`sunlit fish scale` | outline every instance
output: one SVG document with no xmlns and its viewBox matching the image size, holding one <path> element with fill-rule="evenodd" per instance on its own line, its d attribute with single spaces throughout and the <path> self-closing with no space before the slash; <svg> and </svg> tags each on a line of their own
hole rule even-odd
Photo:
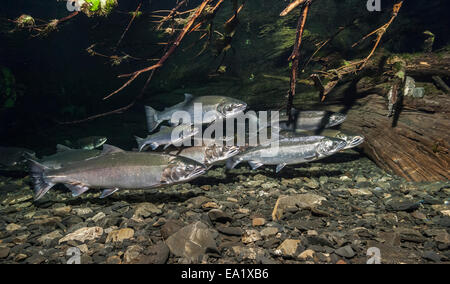
<svg viewBox="0 0 450 284">
<path fill-rule="evenodd" d="M 346 142 L 340 139 L 332 138 L 321 136 L 301 136 L 303 137 L 289 138 L 281 138 L 278 142 L 278 147 L 274 147 L 270 144 L 262 145 L 255 147 L 250 147 L 244 152 L 228 160 L 227 165 L 228 168 L 233 168 L 238 164 L 244 161 L 248 162 L 252 169 L 256 169 L 264 165 L 277 165 L 276 171 L 279 172 L 284 166 L 309 162 L 321 159 L 331 155 L 345 148 Z"/>
<path fill-rule="evenodd" d="M 314 130 L 333 127 L 342 123 L 345 121 L 346 117 L 344 114 L 331 112 L 327 111 L 303 111 L 293 110 L 294 119 L 294 123 L 288 123 L 288 116 L 284 113 L 280 114 L 280 129 L 286 130 L 305 131 Z"/>
<path fill-rule="evenodd" d="M 21 164 L 27 160 L 27 158 L 34 158 L 35 156 L 35 152 L 31 150 L 25 148 L 13 147 L 0 147 L 0 165 L 8 167 L 12 167 L 17 166 Z"/>
<path fill-rule="evenodd" d="M 63 145 L 57 145 L 57 153 L 52 155 L 43 157 L 39 162 L 43 165 L 49 168 L 58 169 L 66 165 L 76 162 L 83 161 L 87 159 L 99 156 L 102 152 L 101 150 L 97 150 L 73 149 Z M 103 144 L 107 147 L 109 145 Z"/>
<path fill-rule="evenodd" d="M 91 188 L 96 188 L 105 189 L 100 197 L 105 197 L 120 189 L 144 189 L 157 187 L 189 181 L 197 177 L 206 171 L 206 166 L 190 159 L 165 154 L 134 152 L 127 152 L 114 147 L 106 147 L 103 153 L 98 157 L 74 163 L 59 169 L 51 169 L 34 161 L 30 161 L 30 174 L 32 178 L 36 195 L 35 200 L 39 199 L 51 188 L 56 184 L 62 183 L 68 187 L 72 192 L 72 196 L 77 196 Z"/>
<path fill-rule="evenodd" d="M 188 140 L 199 132 L 199 128 L 189 125 L 177 125 L 179 126 L 170 127 L 162 126 L 159 132 L 149 135 L 145 138 L 142 138 L 135 136 L 138 146 L 139 151 L 142 151 L 149 144 L 152 150 L 156 149 L 161 145 L 165 145 L 164 150 L 171 145 L 178 145 L 178 143 L 180 147 L 183 142 Z"/>
<path fill-rule="evenodd" d="M 188 113 L 192 124 L 194 122 L 194 110 L 195 104 L 202 104 L 202 114 L 201 112 L 202 123 L 210 123 L 218 119 L 225 119 L 232 118 L 243 112 L 247 106 L 245 102 L 233 98 L 222 96 L 203 96 L 194 98 L 189 94 L 185 94 L 185 101 L 176 105 L 159 112 L 148 106 L 145 107 L 148 130 L 150 132 L 154 131 L 158 126 L 158 125 L 164 121 L 170 121 L 174 113 L 178 111 L 184 111 Z"/>
</svg>

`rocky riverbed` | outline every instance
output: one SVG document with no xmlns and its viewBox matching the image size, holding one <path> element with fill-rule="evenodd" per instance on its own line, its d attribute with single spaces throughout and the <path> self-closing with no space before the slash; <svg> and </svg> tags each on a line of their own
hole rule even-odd
<svg viewBox="0 0 450 284">
<path fill-rule="evenodd" d="M 369 260 L 374 261 L 380 256 L 381 263 L 450 263 L 450 182 L 426 183 L 409 183 L 380 169 L 365 157 L 354 151 L 346 151 L 322 161 L 295 167 L 287 167 L 277 175 L 269 166 L 252 172 L 245 164 L 229 172 L 223 167 L 215 167 L 204 176 L 190 183 L 152 190 L 120 191 L 106 199 L 99 199 L 100 191 L 92 190 L 76 198 L 71 197 L 70 192 L 62 186 L 55 187 L 41 200 L 34 202 L 29 177 L 19 178 L 0 177 L 0 263 L 65 263 L 74 261 L 73 256 L 79 256 L 80 263 L 256 263 L 365 263 Z"/>
</svg>

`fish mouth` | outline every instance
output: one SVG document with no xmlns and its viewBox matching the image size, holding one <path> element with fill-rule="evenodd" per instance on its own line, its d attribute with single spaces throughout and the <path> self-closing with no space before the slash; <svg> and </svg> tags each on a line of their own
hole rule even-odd
<svg viewBox="0 0 450 284">
<path fill-rule="evenodd" d="M 363 136 L 356 136 L 352 138 L 350 143 L 346 146 L 347 150 L 349 148 L 353 148 L 363 143 L 365 139 Z"/>
<path fill-rule="evenodd" d="M 330 118 L 327 127 L 332 127 L 343 123 L 346 119 L 346 115 L 342 114 L 333 114 Z"/>
<path fill-rule="evenodd" d="M 233 148 L 228 151 L 224 158 L 225 159 L 226 159 L 230 158 L 240 153 L 240 151 L 239 147 L 235 147 L 237 148 Z"/>
</svg>

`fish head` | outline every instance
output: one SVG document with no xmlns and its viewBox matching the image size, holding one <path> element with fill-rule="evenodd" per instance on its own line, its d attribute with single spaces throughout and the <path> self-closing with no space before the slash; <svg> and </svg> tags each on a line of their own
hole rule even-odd
<svg viewBox="0 0 450 284">
<path fill-rule="evenodd" d="M 346 118 L 346 115 L 341 113 L 332 113 L 329 117 L 328 123 L 327 123 L 326 127 L 330 127 L 338 125 L 344 122 Z"/>
<path fill-rule="evenodd" d="M 217 111 L 221 114 L 222 114 L 224 118 L 231 118 L 235 117 L 240 114 L 247 108 L 247 104 L 244 102 L 237 99 L 227 98 L 227 99 L 220 103 L 217 107 Z"/>
<path fill-rule="evenodd" d="M 205 159 L 207 164 L 210 165 L 216 162 L 228 159 L 240 153 L 240 148 L 239 146 L 231 145 L 232 146 L 224 145 L 219 145 L 213 144 L 209 146 L 208 146 L 205 151 Z"/>
<path fill-rule="evenodd" d="M 348 142 L 347 140 L 347 144 L 346 148 L 353 148 L 363 143 L 365 138 L 361 135 L 357 135 L 353 136 L 350 136 L 351 140 L 350 138 Z"/>
<path fill-rule="evenodd" d="M 317 148 L 317 151 L 320 157 L 325 157 L 335 153 L 345 148 L 347 144 L 348 143 L 344 140 L 336 138 L 324 137 L 320 142 Z"/>
<path fill-rule="evenodd" d="M 91 137 L 83 138 L 78 140 L 78 144 L 81 149 L 90 150 L 97 148 L 103 145 L 107 140 L 107 138 L 102 136 L 93 136 Z"/>
<path fill-rule="evenodd" d="M 97 148 L 101 146 L 105 143 L 106 143 L 107 139 L 106 137 L 95 137 L 94 142 L 95 148 Z"/>
<path fill-rule="evenodd" d="M 167 167 L 163 171 L 161 179 L 162 183 L 171 184 L 183 182 L 191 180 L 205 173 L 207 169 L 205 165 L 185 157 L 174 157 L 169 163 Z"/>
</svg>

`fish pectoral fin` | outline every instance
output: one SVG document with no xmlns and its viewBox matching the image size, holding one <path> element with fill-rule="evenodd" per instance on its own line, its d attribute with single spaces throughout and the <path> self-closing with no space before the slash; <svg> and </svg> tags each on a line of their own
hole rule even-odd
<svg viewBox="0 0 450 284">
<path fill-rule="evenodd" d="M 57 152 L 62 152 L 66 151 L 73 150 L 73 149 L 67 146 L 61 144 L 57 144 L 56 146 Z"/>
<path fill-rule="evenodd" d="M 314 160 L 318 158 L 318 154 L 316 153 L 309 156 L 303 158 L 307 161 L 311 161 Z"/>
<path fill-rule="evenodd" d="M 279 173 L 286 165 L 286 163 L 282 163 L 282 164 L 277 165 L 276 169 L 276 173 Z"/>
<path fill-rule="evenodd" d="M 264 165 L 265 164 L 263 164 L 259 162 L 254 161 L 250 161 L 248 162 L 252 169 L 253 170 L 255 170 Z"/>
<path fill-rule="evenodd" d="M 79 196 L 80 195 L 90 189 L 89 188 L 89 187 L 85 185 L 79 184 L 65 184 L 69 189 L 72 193 L 72 196 L 75 197 Z"/>
<path fill-rule="evenodd" d="M 119 188 L 113 188 L 111 189 L 107 189 L 103 190 L 102 194 L 101 194 L 100 198 L 105 198 L 119 190 Z"/>
<path fill-rule="evenodd" d="M 150 146 L 152 150 L 156 150 L 159 146 L 159 144 L 155 142 L 150 143 Z"/>
<path fill-rule="evenodd" d="M 119 152 L 124 152 L 124 150 L 114 146 L 107 144 L 103 144 L 103 150 L 101 154 L 101 155 L 105 155 Z"/>
</svg>

